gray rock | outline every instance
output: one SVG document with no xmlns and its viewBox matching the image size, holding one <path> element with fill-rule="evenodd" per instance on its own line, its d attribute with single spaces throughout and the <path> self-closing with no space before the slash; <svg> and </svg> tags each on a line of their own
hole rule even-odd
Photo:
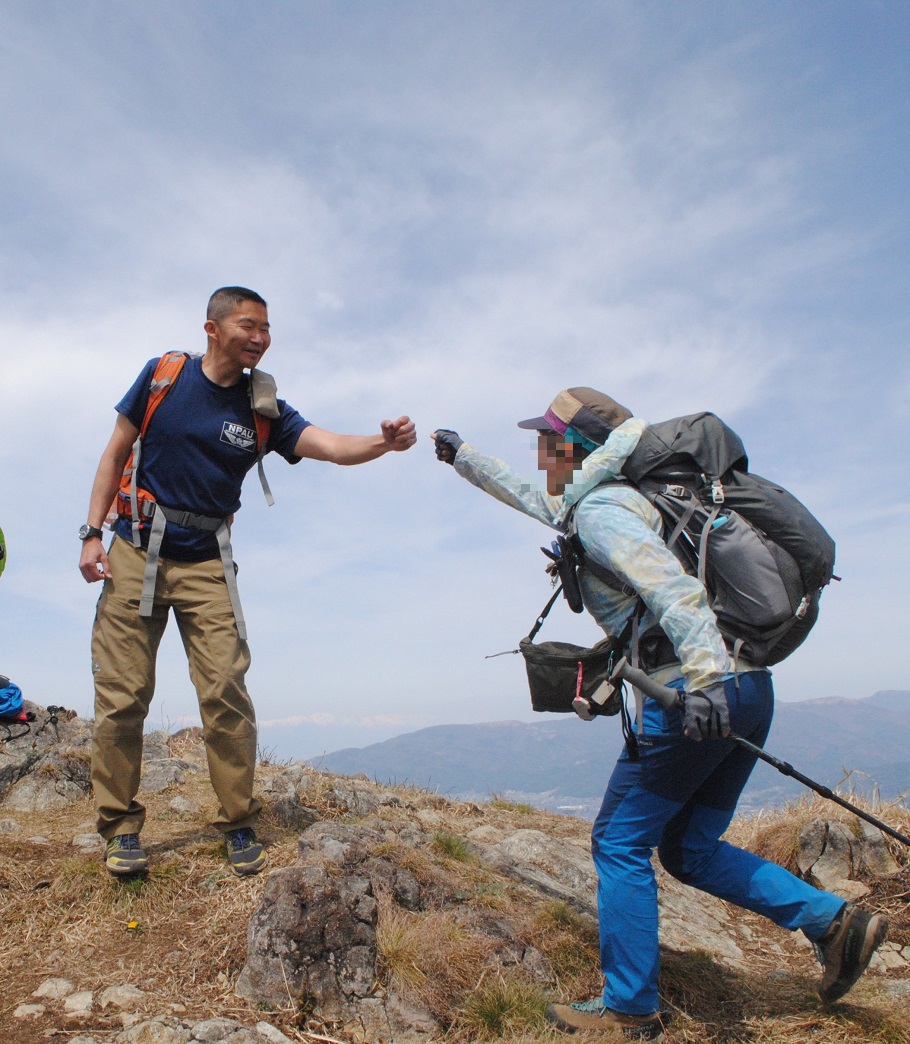
<svg viewBox="0 0 910 1044">
<path fill-rule="evenodd" d="M 46 1010 L 46 1006 L 39 1004 L 21 1004 L 13 1010 L 13 1017 L 17 1019 L 37 1018 L 44 1014 Z"/>
<path fill-rule="evenodd" d="M 18 821 L 8 818 L 0 819 L 0 833 L 8 833 L 6 834 L 18 833 L 21 831 L 21 827 Z"/>
<path fill-rule="evenodd" d="M 191 1032 L 171 1018 L 167 1017 L 138 1023 L 118 1034 L 114 1039 L 114 1044 L 190 1044 L 191 1039 Z"/>
<path fill-rule="evenodd" d="M 294 1042 L 278 1029 L 270 1024 L 263 1021 L 256 1024 L 255 1029 L 267 1044 L 292 1044 Z"/>
<path fill-rule="evenodd" d="M 102 847 L 103 841 L 97 833 L 86 833 L 84 834 L 78 834 L 73 837 L 71 843 L 74 847 L 85 850 L 90 850 Z"/>
<path fill-rule="evenodd" d="M 59 977 L 45 979 L 32 994 L 32 997 L 52 999 L 61 999 L 71 994 L 74 989 L 73 984 L 70 980 Z"/>
<path fill-rule="evenodd" d="M 104 1009 L 112 1005 L 121 1010 L 130 1011 L 141 1005 L 147 998 L 147 994 L 142 990 L 131 984 L 124 984 L 109 987 L 102 991 L 98 998 L 100 1006 Z"/>
<path fill-rule="evenodd" d="M 854 847 L 858 849 L 862 869 L 875 876 L 882 877 L 888 877 L 895 876 L 901 872 L 901 868 L 891 854 L 884 834 L 878 828 L 860 819 L 858 823 L 861 833 L 861 838 Z"/>
<path fill-rule="evenodd" d="M 24 812 L 37 812 L 55 808 L 63 808 L 85 797 L 89 791 L 88 777 L 79 769 L 70 776 L 70 764 L 64 757 L 49 757 L 43 760 L 41 771 L 30 772 L 14 784 L 7 793 L 4 804 L 8 809 Z"/>
<path fill-rule="evenodd" d="M 299 839 L 298 846 L 301 859 L 316 859 L 346 865 L 355 865 L 364 861 L 369 855 L 370 846 L 377 844 L 383 839 L 378 832 L 364 827 L 334 822 L 320 822 L 306 829 Z"/>
<path fill-rule="evenodd" d="M 200 812 L 201 807 L 198 803 L 178 794 L 169 803 L 169 809 L 179 815 L 194 815 Z"/>
<path fill-rule="evenodd" d="M 242 1028 L 242 1024 L 228 1018 L 218 1017 L 196 1023 L 192 1029 L 192 1040 L 203 1042 L 207 1044 L 217 1044 L 230 1034 L 234 1034 L 237 1030 Z"/>
<path fill-rule="evenodd" d="M 171 757 L 171 753 L 169 745 L 170 735 L 166 730 L 160 729 L 145 734 L 143 738 L 143 762 L 148 762 L 167 759 Z"/>
<path fill-rule="evenodd" d="M 332 779 L 330 784 L 323 796 L 323 800 L 331 807 L 355 817 L 363 817 L 373 814 L 381 806 L 381 798 L 375 787 L 360 781 L 340 777 Z"/>
<path fill-rule="evenodd" d="M 313 1002 L 321 1017 L 335 1018 L 356 1015 L 356 1002 L 370 993 L 376 980 L 376 958 L 375 937 L 376 907 L 369 878 L 352 872 L 340 877 L 321 865 L 283 867 L 269 874 L 261 903 L 249 921 L 247 961 L 236 985 L 236 994 L 258 1003 L 287 1004 L 288 997 Z"/>
<path fill-rule="evenodd" d="M 0 761 L 0 800 L 11 810 L 29 812 L 65 806 L 90 794 L 90 757 L 91 723 L 78 718 L 73 711 L 59 711 L 56 725 L 49 724 L 47 712 L 38 705 L 25 701 L 25 709 L 35 713 L 37 720 L 29 732 L 3 743 L 3 757 Z"/>
<path fill-rule="evenodd" d="M 295 763 L 264 783 L 261 793 L 264 802 L 269 805 L 275 818 L 283 825 L 296 829 L 304 829 L 319 819 L 319 813 L 309 806 L 308 802 L 315 799 L 315 789 L 311 784 L 312 772 L 307 771 L 301 763 Z"/>
<path fill-rule="evenodd" d="M 504 837 L 492 845 L 474 841 L 471 846 L 483 859 L 504 873 L 532 886 L 543 893 L 573 906 L 586 914 L 596 916 L 596 877 L 588 844 L 580 840 L 554 839 L 538 830 L 522 829 Z"/>
<path fill-rule="evenodd" d="M 186 781 L 187 773 L 200 771 L 198 766 L 183 759 L 167 757 L 169 758 L 144 761 L 140 784 L 140 789 L 149 792 L 160 792 L 174 785 L 183 785 Z"/>
<path fill-rule="evenodd" d="M 797 864 L 804 877 L 815 886 L 853 900 L 862 898 L 870 893 L 871 889 L 856 878 L 863 869 L 871 864 L 878 866 L 886 873 L 891 872 L 889 860 L 880 832 L 874 829 L 872 834 L 863 833 L 858 837 L 846 824 L 836 821 L 814 821 L 803 826 L 799 833 L 799 850 L 797 854 Z"/>
<path fill-rule="evenodd" d="M 64 999 L 64 1010 L 71 1014 L 76 1014 L 89 1013 L 93 1008 L 94 999 L 92 991 L 81 991 L 72 994 Z"/>
</svg>

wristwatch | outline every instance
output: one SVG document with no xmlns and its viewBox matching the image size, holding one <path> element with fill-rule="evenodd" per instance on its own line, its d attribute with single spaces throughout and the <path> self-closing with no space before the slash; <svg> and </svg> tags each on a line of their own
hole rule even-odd
<svg viewBox="0 0 910 1044">
<path fill-rule="evenodd" d="M 94 537 L 100 538 L 103 537 L 103 530 L 89 524 L 85 524 L 79 529 L 78 536 L 81 542 Z"/>
</svg>

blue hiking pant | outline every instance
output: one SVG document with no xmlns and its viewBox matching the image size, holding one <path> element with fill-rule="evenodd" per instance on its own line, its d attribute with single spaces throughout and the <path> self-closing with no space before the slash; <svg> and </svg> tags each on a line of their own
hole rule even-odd
<svg viewBox="0 0 910 1044">
<path fill-rule="evenodd" d="M 632 760 L 626 750 L 619 758 L 592 830 L 592 852 L 598 876 L 598 901 L 601 959 L 605 982 L 603 999 L 608 1008 L 628 1014 L 649 1014 L 658 1009 L 659 952 L 657 886 L 651 859 L 655 846 L 665 869 L 682 882 L 765 916 L 784 929 L 801 929 L 813 942 L 823 934 L 846 901 L 841 897 L 816 889 L 774 863 L 719 840 L 732 819 L 738 798 L 757 760 L 755 755 L 727 740 L 695 742 L 684 737 L 682 715 L 678 709 L 666 711 L 653 701 L 645 702 L 639 760 Z M 769 672 L 754 670 L 724 684 L 733 731 L 760 747 L 765 741 L 773 714 L 773 691 Z"/>
</svg>

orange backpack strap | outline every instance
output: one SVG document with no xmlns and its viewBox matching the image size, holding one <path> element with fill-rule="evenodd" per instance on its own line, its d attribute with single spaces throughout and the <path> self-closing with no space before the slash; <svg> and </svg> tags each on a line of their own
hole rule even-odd
<svg viewBox="0 0 910 1044">
<path fill-rule="evenodd" d="M 159 360 L 153 373 L 149 395 L 144 416 L 140 430 L 140 437 L 145 435 L 152 417 L 173 383 L 179 375 L 189 356 L 187 352 L 173 351 L 164 354 Z"/>
<path fill-rule="evenodd" d="M 140 524 L 151 516 L 154 510 L 154 497 L 148 491 L 138 488 L 137 479 L 142 440 L 146 433 L 152 417 L 183 368 L 189 356 L 187 352 L 174 351 L 163 354 L 154 368 L 144 415 L 139 431 L 121 477 L 120 487 L 109 512 L 108 519 L 115 519 L 119 516 L 130 517 L 132 524 L 132 542 L 136 548 L 141 547 Z"/>
</svg>

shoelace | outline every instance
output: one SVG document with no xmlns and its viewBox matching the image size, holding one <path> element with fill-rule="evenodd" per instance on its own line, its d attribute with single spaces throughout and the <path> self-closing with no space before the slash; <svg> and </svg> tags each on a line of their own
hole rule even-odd
<svg viewBox="0 0 910 1044">
<path fill-rule="evenodd" d="M 600 1015 L 604 1008 L 603 1001 L 599 998 L 594 998 L 588 1001 L 574 1003 L 570 1006 L 574 1009 L 587 1014 L 591 1014 Z"/>
<path fill-rule="evenodd" d="M 254 832 L 251 829 L 245 828 L 230 832 L 230 843 L 233 851 L 241 851 L 254 842 L 255 838 Z"/>
<path fill-rule="evenodd" d="M 138 834 L 126 834 L 124 835 L 119 835 L 114 839 L 115 843 L 114 848 L 121 850 L 140 850 L 139 838 Z"/>
</svg>

